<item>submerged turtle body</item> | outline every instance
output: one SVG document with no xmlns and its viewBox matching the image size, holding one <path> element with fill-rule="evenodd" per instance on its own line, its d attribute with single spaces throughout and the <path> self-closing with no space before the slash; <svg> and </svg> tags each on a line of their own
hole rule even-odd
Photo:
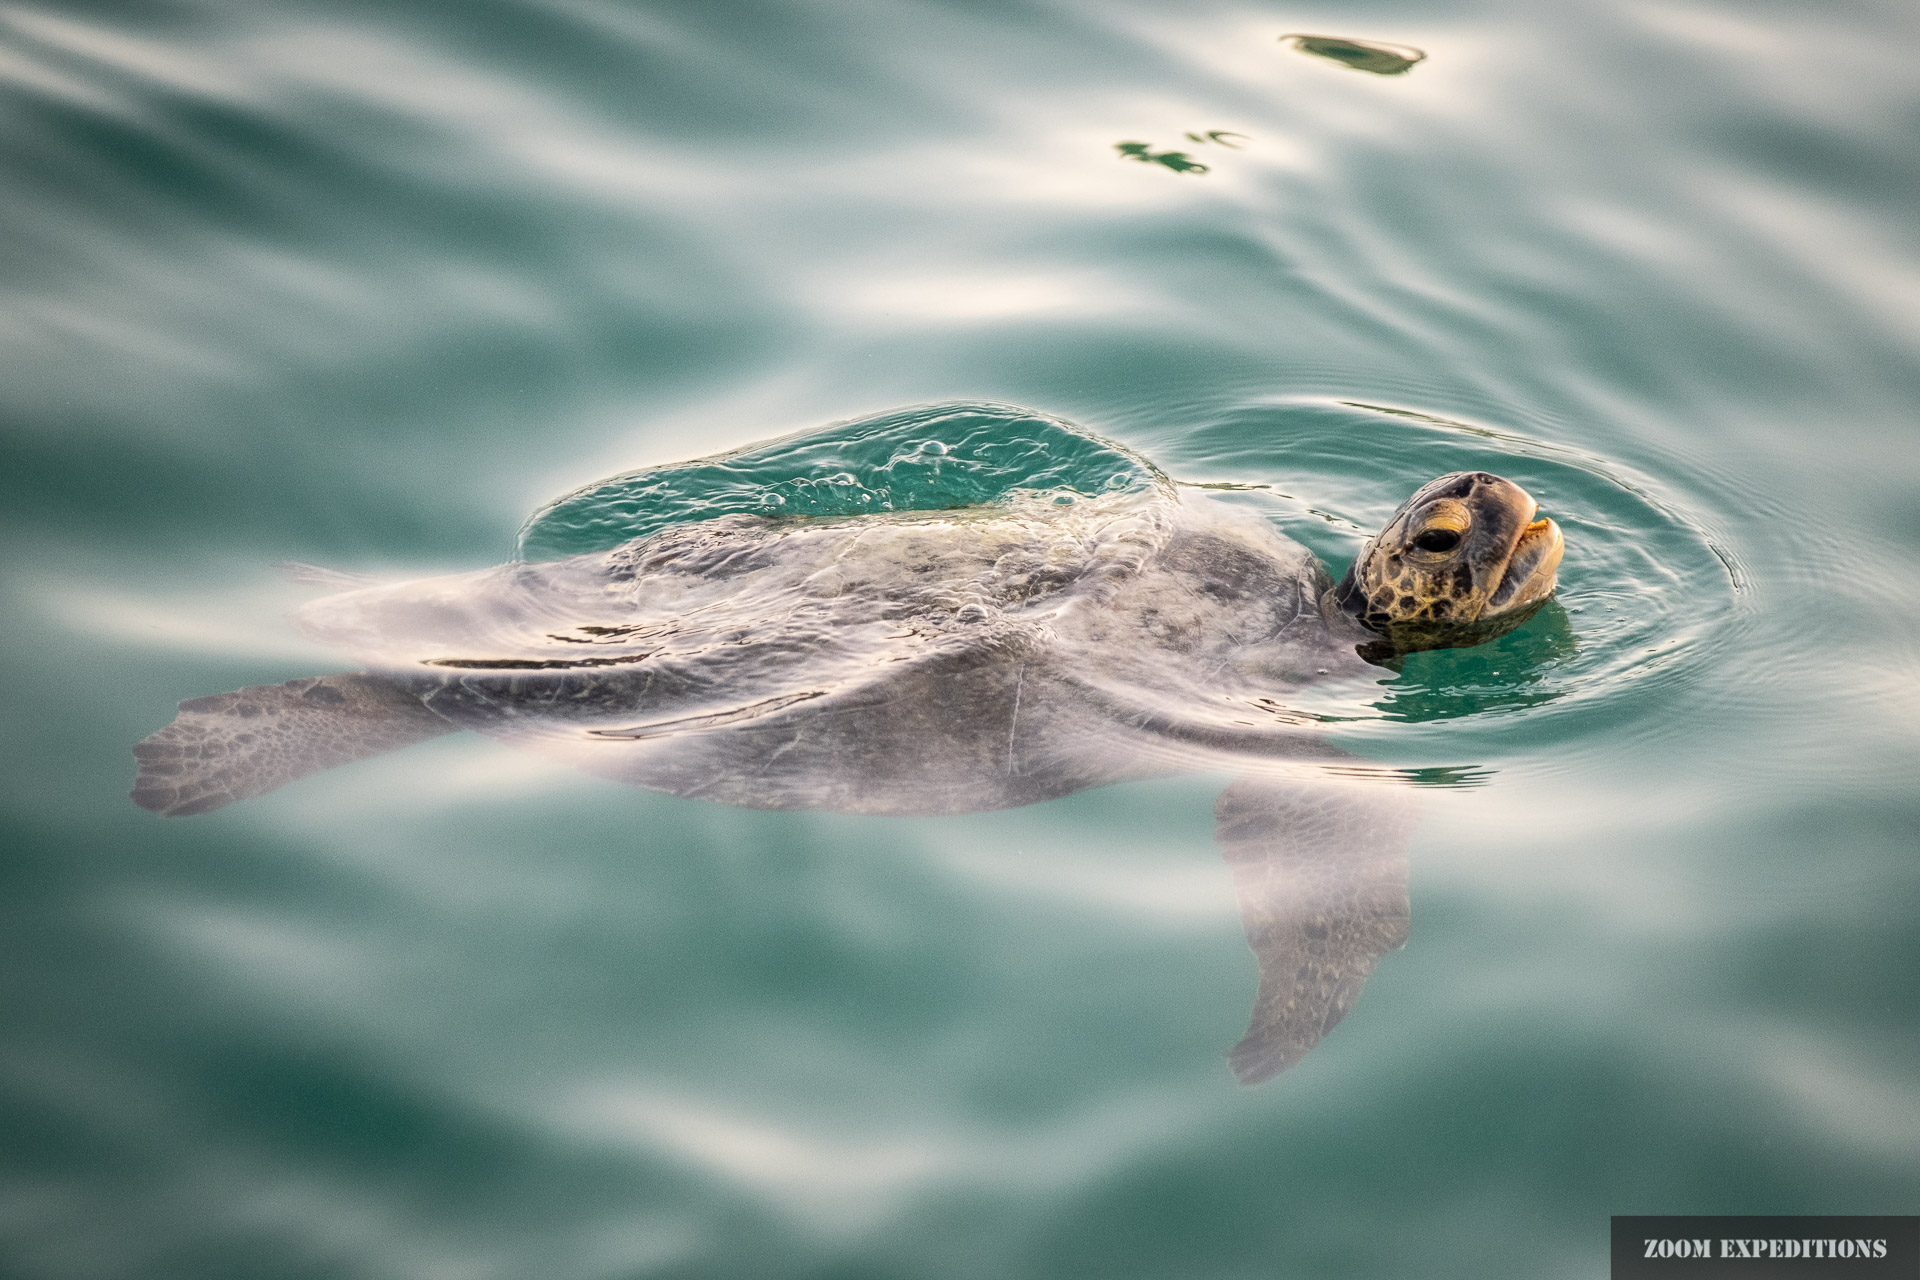
<svg viewBox="0 0 1920 1280">
<path fill-rule="evenodd" d="M 416 582 L 361 587 L 308 604 L 297 617 L 307 632 L 349 654 L 364 670 L 183 702 L 178 719 L 134 749 L 142 767 L 133 799 L 165 815 L 201 813 L 322 769 L 464 728 L 639 786 L 741 806 L 895 814 L 958 813 L 1026 804 L 1117 781 L 1195 768 L 1238 773 L 1216 810 L 1262 979 L 1253 1025 L 1232 1058 L 1243 1081 L 1263 1078 L 1296 1061 L 1341 1017 L 1380 955 L 1405 940 L 1405 845 L 1412 817 L 1403 789 L 1357 780 L 1287 699 L 1308 682 L 1359 674 L 1392 653 L 1483 640 L 1515 625 L 1548 597 L 1561 551 L 1560 533 L 1517 485 L 1477 471 L 1442 477 L 1408 499 L 1338 585 L 1308 552 L 1259 518 L 1157 481 L 1090 496 L 1025 490 L 967 509 L 792 518 L 731 514 L 666 527 L 610 549 Z"/>
<path fill-rule="evenodd" d="M 734 516 L 670 528 L 614 551 L 343 594 L 307 606 L 302 624 L 451 722 L 640 786 L 737 805 L 900 814 L 959 812 L 1014 806 L 1174 766 L 1181 757 L 1298 733 L 1297 721 L 1275 710 L 1304 681 L 1365 667 L 1354 647 L 1372 633 L 1319 605 L 1333 583 L 1308 553 L 1266 525 L 1211 502 L 1183 503 L 1162 491 L 1061 502 L 1042 494 L 987 508 L 803 521 Z"/>
</svg>

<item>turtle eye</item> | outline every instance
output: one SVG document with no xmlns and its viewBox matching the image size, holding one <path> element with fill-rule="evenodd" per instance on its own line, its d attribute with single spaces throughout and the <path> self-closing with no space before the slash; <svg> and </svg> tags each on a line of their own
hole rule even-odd
<svg viewBox="0 0 1920 1280">
<path fill-rule="evenodd" d="M 1450 551 L 1459 545 L 1462 536 L 1456 531 L 1444 528 L 1434 528 L 1420 534 L 1414 541 L 1415 546 L 1428 552 L 1439 553 Z"/>
</svg>

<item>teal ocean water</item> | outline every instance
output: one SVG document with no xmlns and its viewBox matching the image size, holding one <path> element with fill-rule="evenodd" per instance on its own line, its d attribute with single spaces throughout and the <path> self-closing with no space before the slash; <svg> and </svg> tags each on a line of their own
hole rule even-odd
<svg viewBox="0 0 1920 1280">
<path fill-rule="evenodd" d="M 1920 1213 L 1920 507 L 1920 168 L 1920 10 L 1895 2 L 1164 4 L 1062 0 L 840 4 L 104 0 L 0 9 L 2 597 L 8 639 L 0 946 L 0 1273 L 40 1280 L 842 1278 L 1600 1277 L 1610 1214 Z M 994 403 L 1077 424 L 1201 498 L 1249 508 L 1341 569 L 1400 501 L 1435 474 L 1485 468 L 1522 483 L 1567 533 L 1559 598 L 1512 636 L 1306 696 L 1341 748 L 1426 782 L 1411 858 L 1412 933 L 1325 1042 L 1275 1081 L 1243 1089 L 1225 1066 L 1256 979 L 1212 826 L 1223 775 L 1171 776 L 987 814 L 915 819 L 747 810 L 620 787 L 466 733 L 314 777 L 210 815 L 163 820 L 130 803 L 131 748 L 187 698 L 342 668 L 286 620 L 312 594 L 280 561 L 396 578 L 466 571 L 603 537 L 593 519 L 779 496 L 797 505 L 947 494 L 905 454 L 749 474 L 646 494 L 667 467 L 814 428 L 940 402 Z M 608 477 L 629 477 L 611 504 L 548 506 Z M 1384 60 L 1303 34 L 1375 41 L 1426 55 Z M 1017 449 L 1004 467 L 1058 483 Z"/>
</svg>

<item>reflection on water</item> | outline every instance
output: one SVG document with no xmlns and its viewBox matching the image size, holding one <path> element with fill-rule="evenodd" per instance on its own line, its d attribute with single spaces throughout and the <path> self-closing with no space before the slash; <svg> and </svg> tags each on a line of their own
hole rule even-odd
<svg viewBox="0 0 1920 1280">
<path fill-rule="evenodd" d="M 1244 135 L 1231 131 L 1211 130 L 1204 133 L 1189 132 L 1185 135 L 1189 140 L 1199 144 L 1204 144 L 1209 142 L 1235 149 L 1241 149 L 1249 139 Z"/>
<path fill-rule="evenodd" d="M 1148 142 L 1124 141 L 1114 145 L 1121 158 L 1131 159 L 1142 163 L 1157 164 L 1179 173 L 1205 174 L 1210 171 L 1210 167 L 1194 160 L 1184 152 L 1176 151 L 1154 152 Z"/>
<path fill-rule="evenodd" d="M 1296 49 L 1309 54 L 1338 62 L 1355 69 L 1382 75 L 1401 75 L 1426 58 L 1426 52 L 1409 46 L 1317 35 L 1292 33 L 1278 37 L 1282 41 L 1291 41 Z"/>
<path fill-rule="evenodd" d="M 902 410 L 592 485 L 546 506 L 522 531 L 524 559 L 489 571 L 417 583 L 359 585 L 302 609 L 304 629 L 353 656 L 366 670 L 188 699 L 174 722 L 137 745 L 136 802 L 167 817 L 199 815 L 332 767 L 389 754 L 464 727 L 641 787 L 747 807 L 881 814 L 965 813 L 1024 805 L 1182 769 L 1239 774 L 1214 809 L 1261 979 L 1250 1030 L 1230 1058 L 1243 1082 L 1260 1081 L 1294 1064 L 1344 1016 L 1380 956 L 1406 941 L 1406 845 L 1414 822 L 1400 771 L 1360 766 L 1306 731 L 1327 717 L 1293 713 L 1284 700 L 1304 686 L 1365 675 L 1374 663 L 1513 631 L 1552 589 L 1560 535 L 1512 483 L 1477 471 L 1441 478 L 1410 497 L 1338 586 L 1312 556 L 1265 523 L 1197 494 L 1184 501 L 1151 464 L 1060 421 L 1006 406 L 957 404 Z M 1542 662 L 1567 626 L 1558 612 L 1528 652 Z M 801 506 L 822 485 L 832 504 Z"/>
<path fill-rule="evenodd" d="M 1114 145 L 1121 157 L 1143 163 L 1158 164 L 1176 172 L 1202 174 L 1210 172 L 1211 166 L 1195 160 L 1185 152 L 1179 151 L 1154 152 L 1151 144 L 1134 141 L 1124 141 Z M 1250 139 L 1245 135 L 1226 130 L 1211 130 L 1203 132 L 1188 131 L 1185 136 L 1188 140 L 1199 145 L 1213 144 L 1233 150 L 1241 150 Z"/>
</svg>

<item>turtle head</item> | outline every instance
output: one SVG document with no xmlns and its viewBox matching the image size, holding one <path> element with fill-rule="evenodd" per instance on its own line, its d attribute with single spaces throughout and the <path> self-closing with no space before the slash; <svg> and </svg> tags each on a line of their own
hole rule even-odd
<svg viewBox="0 0 1920 1280">
<path fill-rule="evenodd" d="M 1551 519 L 1539 518 L 1537 502 L 1518 485 L 1484 471 L 1444 475 L 1419 489 L 1365 545 L 1344 579 L 1328 592 L 1322 606 L 1330 615 L 1337 610 L 1386 639 L 1394 653 L 1477 644 L 1508 632 L 1529 617 L 1551 594 L 1563 550 L 1562 532 Z"/>
</svg>

